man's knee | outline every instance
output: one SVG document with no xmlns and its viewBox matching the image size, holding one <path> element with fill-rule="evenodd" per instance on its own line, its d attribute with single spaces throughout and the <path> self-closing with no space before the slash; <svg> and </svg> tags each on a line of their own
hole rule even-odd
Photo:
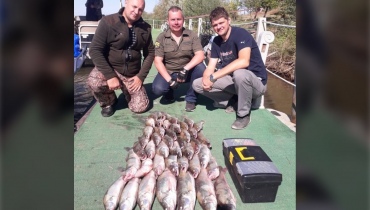
<svg viewBox="0 0 370 210">
<path fill-rule="evenodd" d="M 199 79 L 195 79 L 193 82 L 192 86 L 195 92 L 196 91 L 197 93 L 201 93 L 203 92 L 202 79 L 203 78 L 197 78 Z"/>
<path fill-rule="evenodd" d="M 244 69 L 240 69 L 233 72 L 234 77 L 233 75 L 234 82 L 237 84 L 240 84 L 244 82 L 248 83 L 249 85 L 251 82 L 251 77 L 253 73 L 248 70 Z"/>
<path fill-rule="evenodd" d="M 156 84 L 153 83 L 152 86 L 152 90 L 153 94 L 159 96 L 164 94 L 166 90 L 165 89 L 163 86 Z"/>
<path fill-rule="evenodd" d="M 131 106 L 129 108 L 132 112 L 137 113 L 142 113 L 148 110 L 149 106 L 149 100 L 147 100 L 143 103 L 135 104 L 130 104 Z"/>
</svg>

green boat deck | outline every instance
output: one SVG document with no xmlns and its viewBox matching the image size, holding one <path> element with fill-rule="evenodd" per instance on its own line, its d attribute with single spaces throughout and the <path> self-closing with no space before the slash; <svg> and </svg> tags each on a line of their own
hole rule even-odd
<svg viewBox="0 0 370 210">
<path fill-rule="evenodd" d="M 165 105 L 161 103 L 161 97 L 157 98 L 151 94 L 151 84 L 157 72 L 153 66 L 144 84 L 152 103 L 149 111 L 141 114 L 132 113 L 128 108 L 122 92 L 116 91 L 119 101 L 115 114 L 108 118 L 101 117 L 99 104 L 94 106 L 83 124 L 74 137 L 74 208 L 83 210 L 94 209 L 104 209 L 103 202 L 103 197 L 109 187 L 121 175 L 117 168 L 126 166 L 125 160 L 127 153 L 124 147 L 132 147 L 133 144 L 142 133 L 145 119 L 149 114 L 155 111 L 162 111 L 179 118 L 186 116 L 196 121 L 205 120 L 203 131 L 204 135 L 212 141 L 212 155 L 216 158 L 219 165 L 225 167 L 224 158 L 222 152 L 222 140 L 226 138 L 252 138 L 268 155 L 282 174 L 283 180 L 278 190 L 275 202 L 267 203 L 254 203 L 244 204 L 241 200 L 228 172 L 227 175 L 228 182 L 237 200 L 237 209 L 252 209 L 256 210 L 273 209 L 296 209 L 296 134 L 266 109 L 253 110 L 251 115 L 252 121 L 245 130 L 231 130 L 231 125 L 235 119 L 235 114 L 226 114 L 223 109 L 213 108 L 211 100 L 201 95 L 198 100 L 198 104 L 194 112 L 186 112 L 184 97 L 188 84 L 183 85 L 175 91 L 176 99 L 174 103 Z M 156 198 L 152 209 L 162 209 Z M 194 209 L 202 209 L 197 201 Z M 135 209 L 140 209 L 137 205 Z"/>
</svg>

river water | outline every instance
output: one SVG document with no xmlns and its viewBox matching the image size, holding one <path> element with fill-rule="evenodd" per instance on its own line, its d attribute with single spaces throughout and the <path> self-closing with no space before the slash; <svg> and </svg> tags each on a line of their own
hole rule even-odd
<svg viewBox="0 0 370 210">
<path fill-rule="evenodd" d="M 293 86 L 287 83 L 273 75 L 269 73 L 268 76 L 267 91 L 265 94 L 264 106 L 267 108 L 271 108 L 282 112 L 286 114 L 291 118 L 292 112 Z M 91 64 L 87 63 L 87 65 L 84 65 L 74 76 L 74 131 L 78 130 L 77 122 L 82 118 L 95 102 L 95 100 L 93 97 L 86 84 L 86 79 L 93 67 Z"/>
</svg>

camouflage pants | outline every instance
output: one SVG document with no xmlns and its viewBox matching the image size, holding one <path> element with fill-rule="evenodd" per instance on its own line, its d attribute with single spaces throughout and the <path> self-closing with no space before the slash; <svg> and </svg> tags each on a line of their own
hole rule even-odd
<svg viewBox="0 0 370 210">
<path fill-rule="evenodd" d="M 95 98 L 99 103 L 101 107 L 112 106 L 117 99 L 116 93 L 112 90 L 109 90 L 107 83 L 107 81 L 102 73 L 95 67 L 89 75 L 87 80 L 87 84 L 91 90 Z M 128 103 L 128 106 L 131 111 L 137 113 L 145 112 L 148 108 L 149 104 L 149 100 L 145 88 L 142 86 L 138 91 L 134 92 L 129 91 L 127 87 L 129 78 L 122 75 L 116 71 L 115 72 L 121 83 L 121 89 Z"/>
</svg>

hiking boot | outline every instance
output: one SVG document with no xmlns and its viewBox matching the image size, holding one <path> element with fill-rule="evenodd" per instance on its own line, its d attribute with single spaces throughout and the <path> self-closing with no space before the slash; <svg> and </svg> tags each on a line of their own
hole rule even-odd
<svg viewBox="0 0 370 210">
<path fill-rule="evenodd" d="M 114 107 L 112 106 L 105 106 L 107 107 L 103 107 L 101 111 L 102 116 L 105 117 L 109 117 L 113 115 L 115 111 Z"/>
<path fill-rule="evenodd" d="M 243 129 L 251 122 L 251 118 L 250 115 L 246 115 L 245 117 L 241 117 L 237 116 L 236 120 L 234 122 L 231 127 L 233 128 L 231 129 L 235 129 L 238 130 Z"/>
<path fill-rule="evenodd" d="M 172 103 L 176 100 L 175 99 L 173 92 L 169 93 L 171 92 L 168 93 L 163 96 L 164 102 L 168 103 Z"/>
<path fill-rule="evenodd" d="M 115 108 L 114 108 L 118 101 L 117 98 L 112 105 L 104 107 L 102 107 L 101 113 L 103 117 L 108 117 L 112 116 L 115 112 Z"/>
<path fill-rule="evenodd" d="M 195 103 L 191 102 L 186 102 L 185 110 L 188 112 L 190 112 L 194 111 L 194 110 L 196 107 Z"/>
</svg>

